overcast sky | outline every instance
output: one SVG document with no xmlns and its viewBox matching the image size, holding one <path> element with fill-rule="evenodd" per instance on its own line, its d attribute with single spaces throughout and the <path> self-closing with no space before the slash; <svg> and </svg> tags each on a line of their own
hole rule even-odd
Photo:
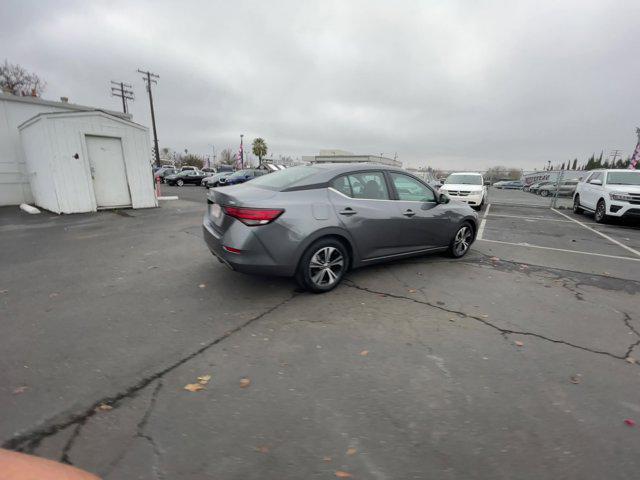
<svg viewBox="0 0 640 480">
<path fill-rule="evenodd" d="M 76 103 L 118 110 L 119 100 L 109 96 L 111 79 L 132 83 L 137 97 L 131 108 L 135 121 L 150 126 L 149 104 L 138 67 L 161 75 L 154 96 L 160 146 L 200 153 L 238 147 L 240 132 L 248 139 L 263 136 L 275 155 L 314 155 L 321 149 L 336 148 L 364 154 L 396 155 L 407 165 L 456 169 L 489 167 L 499 164 L 513 167 L 542 168 L 549 159 L 554 163 L 618 148 L 628 155 L 635 145 L 634 128 L 640 124 L 639 1 L 476 1 L 284 1 L 126 2 L 1 0 L 0 5 L 0 61 L 5 58 L 40 74 L 48 83 L 44 98 L 67 96 Z"/>
</svg>

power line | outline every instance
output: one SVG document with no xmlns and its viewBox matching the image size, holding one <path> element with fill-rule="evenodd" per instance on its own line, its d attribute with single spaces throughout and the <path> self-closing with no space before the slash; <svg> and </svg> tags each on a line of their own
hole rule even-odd
<svg viewBox="0 0 640 480">
<path fill-rule="evenodd" d="M 615 149 L 613 150 L 612 150 L 609 156 L 612 157 L 612 163 L 615 163 L 617 157 L 620 156 L 621 158 L 622 150 Z"/>
<path fill-rule="evenodd" d="M 121 97 L 123 107 L 123 111 L 125 114 L 128 113 L 127 104 L 126 100 L 134 101 L 134 93 L 131 85 L 123 82 L 119 82 L 111 81 L 111 95 L 114 96 Z"/>
<path fill-rule="evenodd" d="M 145 82 L 146 86 L 149 96 L 152 124 L 154 139 L 154 147 L 155 153 L 156 166 L 160 166 L 159 150 L 155 117 L 151 84 L 157 84 L 157 79 L 159 79 L 159 75 L 151 73 L 151 72 L 138 69 L 137 71 L 143 75 L 143 79 Z"/>
</svg>

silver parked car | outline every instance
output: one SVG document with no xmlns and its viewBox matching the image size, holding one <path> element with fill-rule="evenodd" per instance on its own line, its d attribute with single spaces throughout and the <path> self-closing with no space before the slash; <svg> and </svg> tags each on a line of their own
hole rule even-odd
<svg viewBox="0 0 640 480">
<path fill-rule="evenodd" d="M 248 183 L 209 190 L 208 209 L 203 222 L 204 238 L 211 252 L 223 263 L 235 270 L 247 273 L 294 276 L 305 289 L 315 292 L 329 291 L 337 285 L 349 269 L 400 258 L 432 252 L 448 251 L 455 258 L 465 255 L 475 238 L 479 217 L 468 205 L 450 200 L 446 194 L 439 195 L 422 180 L 400 169 L 372 164 L 319 165 L 294 167 L 257 178 Z"/>
</svg>

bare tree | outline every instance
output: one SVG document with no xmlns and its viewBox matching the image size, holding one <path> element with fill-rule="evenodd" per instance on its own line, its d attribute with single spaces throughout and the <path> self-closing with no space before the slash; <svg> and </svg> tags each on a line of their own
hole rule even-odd
<svg viewBox="0 0 640 480">
<path fill-rule="evenodd" d="M 30 96 L 41 96 L 47 84 L 37 74 L 30 73 L 18 64 L 11 64 L 5 59 L 4 65 L 0 65 L 0 89 L 5 92 L 11 93 L 15 95 Z"/>
<path fill-rule="evenodd" d="M 226 148 L 220 152 L 219 159 L 219 163 L 225 165 L 234 165 L 236 162 L 236 155 L 232 153 L 230 149 Z"/>
</svg>

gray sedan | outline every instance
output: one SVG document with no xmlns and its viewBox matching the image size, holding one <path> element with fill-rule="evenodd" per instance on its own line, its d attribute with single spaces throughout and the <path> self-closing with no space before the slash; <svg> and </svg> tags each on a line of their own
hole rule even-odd
<svg viewBox="0 0 640 480">
<path fill-rule="evenodd" d="M 466 254 L 476 235 L 478 216 L 468 205 L 450 200 L 445 194 L 439 195 L 422 180 L 400 169 L 370 164 L 317 165 L 299 166 L 260 177 L 241 185 L 210 189 L 208 196 L 208 207 L 203 224 L 204 238 L 211 252 L 222 262 L 234 270 L 244 273 L 295 276 L 303 288 L 315 292 L 327 292 L 338 284 L 348 269 L 426 253 L 448 251 L 451 256 L 458 258 Z"/>
</svg>

